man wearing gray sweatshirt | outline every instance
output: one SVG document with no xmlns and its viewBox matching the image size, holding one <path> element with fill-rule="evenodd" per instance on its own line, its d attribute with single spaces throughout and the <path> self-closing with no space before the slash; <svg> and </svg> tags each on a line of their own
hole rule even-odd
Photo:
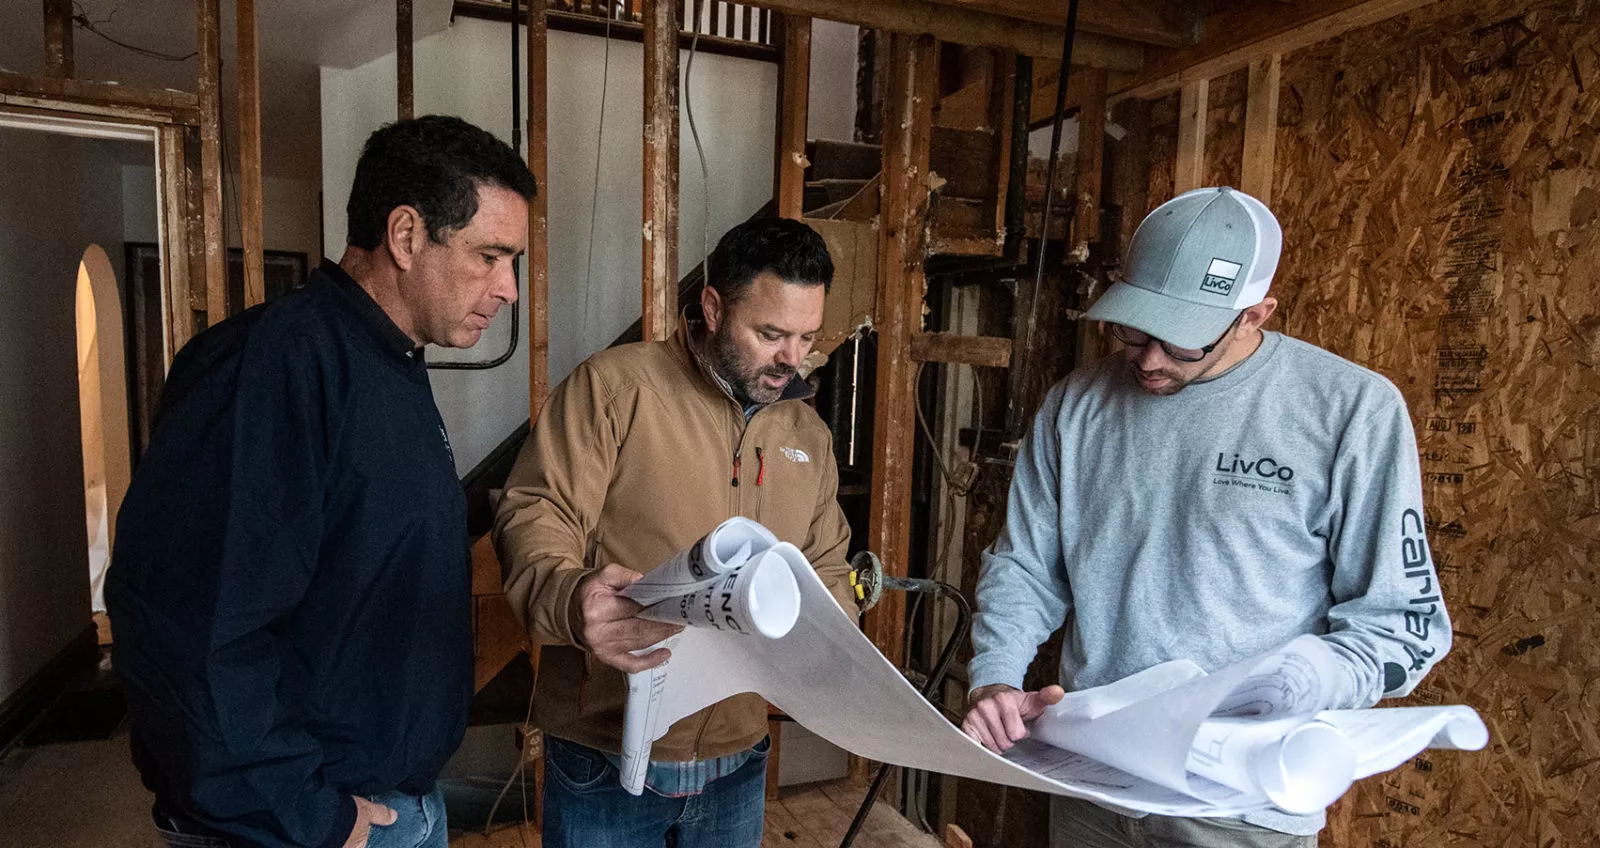
<svg viewBox="0 0 1600 848">
<path fill-rule="evenodd" d="M 1088 312 L 1122 342 L 1126 349 L 1074 371 L 1050 391 L 1017 458 L 1005 527 L 986 554 L 978 585 L 967 733 L 999 753 L 1027 734 L 1026 723 L 1069 690 L 1102 686 L 1165 661 L 1186 658 L 1211 671 L 1280 646 L 1300 634 L 1320 635 L 1343 661 L 1344 677 L 1326 708 L 1363 708 L 1410 691 L 1450 647 L 1451 631 L 1425 538 L 1417 447 L 1404 399 L 1388 379 L 1316 347 L 1262 328 L 1277 306 L 1267 294 L 1283 239 L 1275 216 L 1255 198 L 1225 187 L 1189 191 L 1158 208 L 1141 224 L 1129 249 L 1124 276 Z M 1058 796 L 1052 802 L 1051 845 L 1062 846 L 1314 846 L 1325 818 L 1268 811 L 1233 819 L 1141 817 Z M 1023 693 L 1023 677 L 1039 645 L 1065 622 L 1059 685 Z"/>
</svg>

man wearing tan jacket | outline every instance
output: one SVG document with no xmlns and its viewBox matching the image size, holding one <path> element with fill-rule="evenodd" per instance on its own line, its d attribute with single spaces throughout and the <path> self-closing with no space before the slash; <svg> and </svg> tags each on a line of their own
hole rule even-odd
<svg viewBox="0 0 1600 848">
<path fill-rule="evenodd" d="M 757 848 L 762 837 L 766 704 L 757 694 L 737 695 L 678 722 L 654 746 L 644 794 L 636 798 L 621 790 L 617 770 L 626 687 L 625 675 L 667 661 L 665 648 L 634 657 L 678 628 L 633 617 L 640 607 L 618 592 L 731 516 L 749 517 L 801 548 L 840 603 L 853 612 L 846 558 L 850 530 L 839 507 L 831 433 L 805 400 L 813 391 L 796 373 L 821 327 L 833 266 L 822 238 L 801 222 L 780 219 L 749 222 L 726 233 L 713 254 L 699 314 L 687 313 L 674 339 L 607 349 L 581 364 L 552 394 L 517 460 L 497 515 L 495 536 L 508 598 L 543 650 L 535 701 L 537 719 L 546 736 L 545 848 L 664 846 L 680 848 Z"/>
</svg>

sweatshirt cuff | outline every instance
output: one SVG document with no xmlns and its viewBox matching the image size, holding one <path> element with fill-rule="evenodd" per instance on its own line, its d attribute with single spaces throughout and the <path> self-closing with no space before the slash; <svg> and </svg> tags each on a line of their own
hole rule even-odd
<svg viewBox="0 0 1600 848">
<path fill-rule="evenodd" d="M 330 831 L 320 844 L 320 848 L 341 848 L 345 843 L 353 831 L 356 820 L 356 806 L 354 798 L 349 794 L 338 793 L 338 807 Z"/>
<path fill-rule="evenodd" d="M 995 658 L 985 657 L 980 655 L 968 663 L 968 693 L 983 686 L 998 684 L 1005 684 L 1022 691 L 1026 669 L 1026 665 L 1018 666 Z"/>
</svg>

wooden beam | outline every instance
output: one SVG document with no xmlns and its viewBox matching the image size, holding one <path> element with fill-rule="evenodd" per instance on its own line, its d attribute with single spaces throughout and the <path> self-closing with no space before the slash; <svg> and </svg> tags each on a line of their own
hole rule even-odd
<svg viewBox="0 0 1600 848">
<path fill-rule="evenodd" d="M 777 178 L 778 216 L 798 220 L 803 215 L 804 175 L 808 164 L 805 153 L 807 136 L 812 23 L 809 18 L 786 16 L 782 20 L 782 50 L 779 69 L 780 81 L 778 113 L 779 131 Z"/>
<path fill-rule="evenodd" d="M 0 71 L 0 104 L 100 115 L 149 124 L 183 124 L 194 125 L 198 123 L 197 96 L 191 93 L 59 78 L 29 76 Z"/>
<path fill-rule="evenodd" d="M 995 177 L 994 230 L 997 242 L 1003 246 L 1007 220 L 1006 214 L 1011 180 L 1011 168 L 1016 167 L 1026 170 L 1026 162 L 1013 163 L 1014 103 L 1016 98 L 1017 72 L 1016 55 L 1002 50 L 996 57 L 996 83 L 990 105 L 993 126 L 998 130 L 995 148 L 995 160 L 998 164 Z"/>
<path fill-rule="evenodd" d="M 1030 124 L 1036 128 L 1048 125 L 1053 118 L 1056 84 L 1061 63 L 1057 60 L 1035 62 L 1030 99 Z M 1095 67 L 1075 64 L 1068 79 L 1068 92 L 1064 109 L 1070 115 L 1081 109 L 1092 93 L 1095 83 L 1089 74 Z M 1132 76 L 1119 72 L 1107 72 L 1107 90 L 1115 90 L 1119 84 L 1123 84 Z"/>
<path fill-rule="evenodd" d="M 1082 0 L 1078 20 L 1079 31 L 1137 42 L 1172 47 L 1193 45 L 1198 39 L 1199 18 L 1194 4 L 1161 0 Z M 1041 23 L 1063 25 L 1066 17 L 1066 3 L 1061 0 L 931 0 L 937 4 Z"/>
<path fill-rule="evenodd" d="M 243 306 L 247 308 L 263 303 L 265 298 L 264 265 L 262 152 L 261 137 L 259 51 L 255 0 L 235 0 L 237 57 L 236 80 L 237 85 L 236 106 L 237 135 L 240 149 L 239 201 L 241 242 L 243 257 Z"/>
<path fill-rule="evenodd" d="M 158 190 L 160 197 L 160 238 L 162 245 L 161 270 L 166 301 L 167 329 L 163 354 L 163 372 L 169 366 L 175 353 L 187 343 L 193 334 L 196 314 L 193 308 L 187 199 L 188 195 L 185 134 L 185 128 L 168 126 L 158 130 L 157 151 L 160 164 L 158 171 Z"/>
<path fill-rule="evenodd" d="M 1244 192 L 1255 197 L 1270 207 L 1274 177 L 1281 69 L 1281 54 L 1274 54 L 1255 61 L 1250 67 L 1248 101 L 1246 111 L 1241 187 Z"/>
<path fill-rule="evenodd" d="M 1284 3 L 1279 0 L 1245 0 L 1226 5 L 1202 20 L 1200 43 L 1188 48 L 1151 51 L 1146 66 L 1131 83 L 1114 92 L 1113 101 L 1129 97 L 1152 99 L 1169 93 L 1196 79 L 1211 79 L 1231 72 L 1273 53 L 1287 53 L 1428 5 L 1437 0 L 1322 0 L 1312 3 Z"/>
<path fill-rule="evenodd" d="M 673 0 L 645 0 L 643 167 L 643 299 L 642 316 L 643 336 L 646 341 L 668 339 L 676 328 L 679 203 L 679 123 L 678 24 Z"/>
<path fill-rule="evenodd" d="M 220 49 L 220 23 L 219 0 L 197 0 L 196 10 L 199 75 L 198 81 L 201 147 L 204 271 L 208 325 L 215 325 L 227 317 L 226 247 L 224 243 L 221 146 Z"/>
<path fill-rule="evenodd" d="M 535 196 L 529 203 L 527 262 L 529 333 L 530 422 L 537 420 L 549 393 L 549 236 L 548 213 L 548 47 L 547 0 L 530 0 L 527 40 L 527 89 L 528 95 L 527 164 L 537 181 Z"/>
<path fill-rule="evenodd" d="M 1100 241 L 1101 209 L 1105 155 L 1105 130 L 1106 126 L 1107 74 L 1104 69 L 1092 69 L 1084 74 L 1086 90 L 1084 103 L 1078 114 L 1079 142 L 1075 175 L 1076 188 L 1075 195 L 1076 201 L 1071 224 L 1071 244 L 1075 252 L 1079 246 Z"/>
<path fill-rule="evenodd" d="M 759 61 L 777 62 L 780 50 L 772 45 L 701 34 L 696 47 L 697 53 L 722 55 Z M 547 28 L 552 31 L 602 36 L 607 32 L 606 18 L 552 9 L 546 11 Z M 457 17 L 505 22 L 511 19 L 509 3 L 502 0 L 454 0 L 451 13 Z M 611 21 L 609 32 L 612 40 L 643 43 L 643 36 L 642 15 L 625 14 L 624 18 Z M 693 32 L 679 32 L 679 50 L 688 50 L 694 39 Z M 629 0 L 636 5 L 642 0 Z"/>
<path fill-rule="evenodd" d="M 932 107 L 938 91 L 938 44 L 932 36 L 891 35 L 890 75 L 882 149 L 884 197 L 879 238 L 879 290 L 876 325 L 878 333 L 872 472 L 868 547 L 880 556 L 889 575 L 907 576 L 910 557 L 912 476 L 915 424 L 915 366 L 911 354 L 911 336 L 921 330 L 926 281 L 923 265 L 929 204 L 927 180 L 932 130 Z M 889 593 L 866 617 L 865 632 L 886 657 L 898 662 L 905 635 L 906 600 L 904 593 Z"/>
<path fill-rule="evenodd" d="M 1113 165 L 1115 202 L 1121 213 L 1116 241 L 1111 254 L 1121 256 L 1126 250 L 1149 205 L 1149 158 L 1148 153 L 1151 104 L 1147 101 L 1128 100 L 1113 108 L 1115 120 L 1126 132 L 1114 150 Z"/>
<path fill-rule="evenodd" d="M 45 75 L 52 78 L 72 78 L 75 74 L 72 0 L 42 0 L 45 56 Z"/>
<path fill-rule="evenodd" d="M 961 363 L 989 367 L 1006 368 L 1010 365 L 1012 346 L 1012 340 L 1004 337 L 971 336 L 945 332 L 930 333 L 919 332 L 912 335 L 910 346 L 911 356 L 914 361 L 923 362 Z"/>
<path fill-rule="evenodd" d="M 413 0 L 396 0 L 397 90 L 397 120 L 409 120 L 415 116 L 414 97 L 414 47 Z"/>
<path fill-rule="evenodd" d="M 1035 57 L 1060 58 L 1065 25 L 1050 25 L 919 0 L 877 0 L 873 3 L 854 0 L 761 0 L 757 5 L 794 15 L 825 19 L 904 34 L 930 34 L 940 41 L 969 45 L 996 47 Z M 1136 43 L 1080 31 L 1074 43 L 1074 62 L 1128 72 L 1138 71 L 1144 64 L 1144 47 Z"/>
<path fill-rule="evenodd" d="M 1185 84 L 1181 91 L 1178 140 L 1174 169 L 1174 196 L 1200 187 L 1204 175 L 1206 126 L 1209 79 L 1198 79 Z"/>
</svg>

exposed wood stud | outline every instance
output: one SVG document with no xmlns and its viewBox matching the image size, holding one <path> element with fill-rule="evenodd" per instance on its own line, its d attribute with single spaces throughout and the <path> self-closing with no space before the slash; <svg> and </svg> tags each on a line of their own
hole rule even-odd
<svg viewBox="0 0 1600 848">
<path fill-rule="evenodd" d="M 910 348 L 912 359 L 919 362 L 961 363 L 982 366 L 1005 368 L 1010 366 L 1012 340 L 1004 337 L 969 336 L 945 332 L 919 333 L 912 334 Z"/>
<path fill-rule="evenodd" d="M 243 307 L 249 308 L 265 301 L 264 262 L 262 149 L 261 136 L 259 53 L 255 0 L 235 0 L 236 13 L 237 75 L 236 118 L 240 151 L 239 174 L 240 229 L 243 258 Z"/>
<path fill-rule="evenodd" d="M 805 154 L 808 114 L 812 24 L 809 18 L 785 16 L 782 29 L 782 57 L 780 61 L 779 134 L 777 172 L 778 216 L 799 219 L 803 215 L 804 179 L 807 163 Z"/>
<path fill-rule="evenodd" d="M 926 281 L 923 266 L 929 198 L 927 178 L 931 143 L 932 107 L 938 93 L 938 42 L 931 36 L 891 35 L 888 41 L 891 55 L 882 151 L 884 196 L 879 241 L 880 288 L 877 315 L 878 341 L 873 456 L 868 546 L 882 558 L 887 574 L 904 577 L 909 570 L 912 474 L 915 425 L 915 365 L 911 356 L 911 336 L 921 330 Z M 864 630 L 881 652 L 892 660 L 900 657 L 904 636 L 906 605 L 903 593 L 889 593 L 868 615 Z"/>
<path fill-rule="evenodd" d="M 414 45 L 413 0 L 396 0 L 397 115 L 399 120 L 407 120 L 415 117 L 414 94 Z"/>
<path fill-rule="evenodd" d="M 643 295 L 642 319 L 644 340 L 669 339 L 676 325 L 679 207 L 679 115 L 678 30 L 674 4 L 669 0 L 645 0 L 643 167 L 643 203 L 644 207 L 642 281 Z"/>
<path fill-rule="evenodd" d="M 1072 218 L 1070 243 L 1075 251 L 1082 245 L 1100 240 L 1101 210 L 1105 148 L 1107 74 L 1104 69 L 1085 69 L 1086 95 L 1078 116 L 1079 137 L 1078 164 L 1076 170 L 1076 201 Z"/>
<path fill-rule="evenodd" d="M 160 234 L 162 245 L 161 270 L 166 301 L 167 329 L 163 354 L 163 370 L 170 365 L 173 355 L 191 338 L 195 317 L 191 297 L 190 249 L 187 217 L 188 205 L 187 169 L 185 161 L 185 132 L 184 128 L 168 126 L 158 130 L 158 153 L 161 165 L 158 172 L 161 207 Z"/>
<path fill-rule="evenodd" d="M 1209 91 L 1209 79 L 1200 79 L 1184 84 L 1181 93 L 1178 142 L 1174 172 L 1174 195 L 1200 187 L 1204 174 L 1207 107 Z"/>
<path fill-rule="evenodd" d="M 548 230 L 548 28 L 546 17 L 546 0 L 530 0 L 527 40 L 527 93 L 528 99 L 527 164 L 537 181 L 535 197 L 530 201 L 527 259 L 529 334 L 530 421 L 536 421 L 549 392 L 549 245 Z"/>
<path fill-rule="evenodd" d="M 0 71 L 0 105 L 75 112 L 145 124 L 198 124 L 197 97 L 192 93 L 58 78 L 29 76 Z"/>
<path fill-rule="evenodd" d="M 1249 72 L 1249 91 L 1245 117 L 1245 127 L 1241 189 L 1271 207 L 1278 117 L 1281 65 L 1281 55 L 1273 54 L 1253 62 Z"/>
<path fill-rule="evenodd" d="M 227 282 L 225 262 L 226 252 L 223 229 L 223 196 L 221 155 L 220 40 L 219 0 L 197 0 L 196 9 L 199 70 L 198 88 L 199 98 L 201 148 L 204 270 L 207 324 L 214 325 L 227 317 Z"/>
<path fill-rule="evenodd" d="M 43 18 L 46 76 L 54 78 L 72 78 L 75 74 L 72 0 L 43 0 Z"/>
</svg>

